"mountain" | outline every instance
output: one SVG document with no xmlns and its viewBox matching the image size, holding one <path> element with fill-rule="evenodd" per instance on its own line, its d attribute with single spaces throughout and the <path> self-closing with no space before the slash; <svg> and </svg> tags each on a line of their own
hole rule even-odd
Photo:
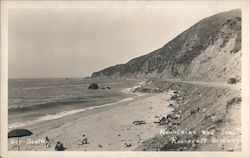
<svg viewBox="0 0 250 158">
<path fill-rule="evenodd" d="M 220 13 L 204 19 L 195 24 L 172 40 L 162 47 L 148 54 L 135 58 L 124 64 L 116 65 L 93 73 L 91 77 L 95 78 L 98 77 L 121 78 L 119 77 L 130 78 L 176 78 L 192 80 L 220 81 L 224 81 L 231 77 L 234 77 L 240 79 L 241 65 L 240 61 L 241 55 L 241 10 L 239 9 L 229 11 Z"/>
</svg>

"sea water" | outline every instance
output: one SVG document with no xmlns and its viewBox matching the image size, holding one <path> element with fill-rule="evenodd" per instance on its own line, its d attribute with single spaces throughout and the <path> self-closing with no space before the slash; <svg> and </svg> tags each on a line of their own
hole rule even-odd
<svg viewBox="0 0 250 158">
<path fill-rule="evenodd" d="M 95 108 L 107 106 L 114 104 L 116 102 L 128 101 L 136 95 L 128 92 L 131 88 L 139 84 L 139 81 L 135 80 L 114 80 L 104 79 L 100 80 L 96 79 L 64 78 L 60 78 L 56 79 L 54 78 L 52 79 L 9 79 L 8 92 L 8 125 L 9 129 L 37 123 L 49 120 L 56 119 Z M 88 89 L 88 86 L 92 83 L 97 83 L 100 89 L 96 90 Z M 111 89 L 107 89 L 108 86 Z"/>
</svg>

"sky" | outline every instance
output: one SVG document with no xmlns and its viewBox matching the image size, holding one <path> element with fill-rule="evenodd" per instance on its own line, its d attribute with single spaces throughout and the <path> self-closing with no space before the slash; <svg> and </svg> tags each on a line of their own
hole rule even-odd
<svg viewBox="0 0 250 158">
<path fill-rule="evenodd" d="M 145 2 L 139 1 L 137 2 L 102 2 L 94 3 L 88 2 L 84 3 L 56 4 L 49 4 L 42 7 L 36 3 L 32 6 L 20 6 L 9 9 L 8 16 L 8 72 L 9 78 L 49 78 L 72 77 L 83 77 L 90 76 L 93 72 L 98 71 L 107 67 L 127 62 L 131 59 L 151 52 L 163 46 L 179 34 L 200 20 L 217 13 L 241 7 L 241 3 L 232 1 L 206 1 L 200 2 L 196 1 L 192 2 L 184 3 L 180 1 L 175 2 L 167 1 L 166 2 L 160 1 L 156 2 L 148 1 Z"/>
</svg>

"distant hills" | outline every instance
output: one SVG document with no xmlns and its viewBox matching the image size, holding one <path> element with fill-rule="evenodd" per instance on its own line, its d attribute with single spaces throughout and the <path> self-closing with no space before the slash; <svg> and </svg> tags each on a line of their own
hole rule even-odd
<svg viewBox="0 0 250 158">
<path fill-rule="evenodd" d="M 133 59 L 126 63 L 109 67 L 97 72 L 94 72 L 91 77 L 94 78 L 104 78 L 102 77 L 116 78 L 175 78 L 191 80 L 216 81 L 224 81 L 231 77 L 241 79 L 240 75 L 241 71 L 241 9 L 236 9 L 227 12 L 223 12 L 204 19 L 195 24 L 172 40 L 162 47 L 148 54 Z"/>
</svg>

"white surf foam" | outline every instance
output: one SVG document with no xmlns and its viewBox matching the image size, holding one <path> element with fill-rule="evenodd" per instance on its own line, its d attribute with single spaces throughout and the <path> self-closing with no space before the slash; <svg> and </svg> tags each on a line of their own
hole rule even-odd
<svg viewBox="0 0 250 158">
<path fill-rule="evenodd" d="M 137 87 L 139 87 L 145 83 L 145 81 L 142 82 L 138 83 L 138 85 L 133 87 L 127 88 L 123 88 L 125 89 L 121 90 L 121 92 L 131 94 L 138 94 L 133 92 Z"/>
<path fill-rule="evenodd" d="M 14 123 L 10 124 L 8 128 L 10 129 L 15 128 L 21 127 L 23 126 L 30 125 L 46 121 L 51 120 L 57 119 L 67 116 L 72 115 L 77 113 L 82 112 L 89 110 L 105 107 L 113 105 L 117 103 L 119 103 L 129 101 L 135 99 L 133 98 L 125 98 L 125 99 L 112 103 L 105 104 L 97 106 L 85 108 L 84 109 L 80 109 L 68 111 L 64 111 L 57 113 L 53 115 L 49 115 L 43 116 L 39 118 L 36 120 L 29 121 L 20 123 Z"/>
</svg>

